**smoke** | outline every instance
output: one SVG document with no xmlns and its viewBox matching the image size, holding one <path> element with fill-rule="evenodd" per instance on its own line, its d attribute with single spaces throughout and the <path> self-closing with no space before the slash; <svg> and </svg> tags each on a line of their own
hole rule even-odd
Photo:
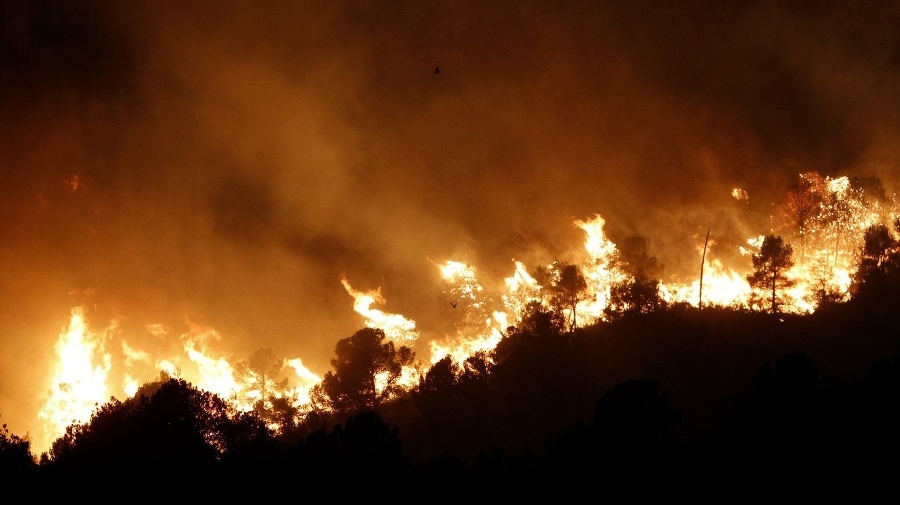
<svg viewBox="0 0 900 505">
<path fill-rule="evenodd" d="M 0 3 L 0 102 L 1 232 L 0 415 L 15 428 L 17 417 L 35 411 L 47 387 L 48 358 L 73 305 L 86 304 L 97 327 L 121 319 L 124 337 L 137 347 L 153 345 L 145 326 L 164 323 L 175 335 L 194 323 L 215 327 L 223 337 L 222 350 L 241 360 L 263 345 L 286 357 L 299 356 L 314 373 L 327 372 L 335 343 L 364 325 L 340 279 L 360 290 L 380 288 L 388 311 L 414 319 L 424 335 L 441 336 L 451 321 L 436 263 L 450 258 L 476 266 L 487 285 L 513 273 L 513 259 L 533 265 L 563 257 L 584 238 L 572 221 L 602 215 L 612 240 L 642 234 L 664 267 L 664 277 L 694 276 L 707 228 L 715 239 L 714 253 L 725 259 L 749 236 L 769 230 L 773 203 L 800 172 L 880 177 L 890 191 L 896 186 L 900 113 L 895 91 L 900 88 L 900 10 L 895 2 L 591 2 L 206 2 L 42 2 Z M 732 188 L 747 190 L 749 201 L 734 200 Z"/>
</svg>

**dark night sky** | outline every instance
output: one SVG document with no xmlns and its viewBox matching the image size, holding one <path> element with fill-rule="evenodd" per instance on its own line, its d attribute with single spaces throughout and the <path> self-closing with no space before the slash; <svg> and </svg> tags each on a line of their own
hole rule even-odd
<svg viewBox="0 0 900 505">
<path fill-rule="evenodd" d="M 711 226 L 724 260 L 745 238 L 767 231 L 771 204 L 801 172 L 880 177 L 889 189 L 896 187 L 900 151 L 900 5 L 896 2 L 780 1 L 250 1 L 12 2 L 0 1 L 0 260 L 0 416 L 9 422 L 35 411 L 45 389 L 52 347 L 73 306 L 85 303 L 99 328 L 118 318 L 126 339 L 148 348 L 165 346 L 145 332 L 146 324 L 166 324 L 175 336 L 191 322 L 217 328 L 222 350 L 241 358 L 262 345 L 303 361 L 314 373 L 325 373 L 336 342 L 364 326 L 340 280 L 344 274 L 356 290 L 382 289 L 386 310 L 416 320 L 424 338 L 442 333 L 451 319 L 436 263 L 451 259 L 474 265 L 488 289 L 513 273 L 512 258 L 534 265 L 561 258 L 584 237 L 571 222 L 601 214 L 611 237 L 646 235 L 668 278 L 695 274 L 698 241 Z M 735 186 L 750 193 L 748 204 L 731 198 Z"/>
</svg>

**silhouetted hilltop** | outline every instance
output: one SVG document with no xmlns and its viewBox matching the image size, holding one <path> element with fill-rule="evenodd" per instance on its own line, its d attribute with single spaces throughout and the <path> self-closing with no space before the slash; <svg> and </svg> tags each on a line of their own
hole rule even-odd
<svg viewBox="0 0 900 505">
<path fill-rule="evenodd" d="M 748 486 L 758 490 L 828 479 L 857 481 L 887 472 L 897 465 L 883 457 L 900 449 L 900 341 L 893 297 L 834 304 L 812 315 L 769 314 L 719 307 L 674 306 L 644 314 L 636 314 L 565 332 L 545 313 L 537 313 L 507 334 L 493 351 L 477 353 L 460 365 L 447 358 L 427 369 L 419 386 L 371 409 L 364 395 L 345 403 L 356 410 L 310 412 L 302 422 L 276 433 L 266 429 L 257 412 L 237 414 L 222 400 L 177 378 L 146 384 L 136 398 L 103 406 L 88 423 L 72 426 L 39 463 L 22 457 L 28 441 L 5 431 L 0 442 L 2 473 L 38 483 L 94 481 L 99 474 L 116 479 L 134 475 L 170 486 L 250 487 L 260 479 L 295 477 L 313 481 L 337 474 L 352 481 L 374 483 L 403 476 L 427 483 L 460 482 L 495 490 L 514 485 L 535 491 L 559 485 L 570 491 L 603 484 L 610 492 L 634 486 L 645 498 L 663 490 L 640 487 L 648 481 L 663 483 L 668 492 L 685 491 L 714 478 L 717 486 Z M 389 358 L 397 351 L 376 331 L 366 330 L 353 336 Z"/>
</svg>

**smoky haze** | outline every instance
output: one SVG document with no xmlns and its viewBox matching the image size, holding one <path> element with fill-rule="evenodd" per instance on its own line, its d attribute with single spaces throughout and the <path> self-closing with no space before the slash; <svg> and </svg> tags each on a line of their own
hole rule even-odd
<svg viewBox="0 0 900 505">
<path fill-rule="evenodd" d="M 145 327 L 163 323 L 175 337 L 191 323 L 212 326 L 222 334 L 219 350 L 240 360 L 264 345 L 287 357 L 299 357 L 320 376 L 329 369 L 335 343 L 365 325 L 340 279 L 363 291 L 379 288 L 387 303 L 377 308 L 415 320 L 424 338 L 443 335 L 453 319 L 435 263 L 451 259 L 475 266 L 488 287 L 513 273 L 513 258 L 530 266 L 564 257 L 584 239 L 572 220 L 602 215 L 612 240 L 634 234 L 646 236 L 667 280 L 695 276 L 705 231 L 711 228 L 719 257 L 740 263 L 734 248 L 770 228 L 771 206 L 800 172 L 879 177 L 889 189 L 895 187 L 900 140 L 900 6 L 895 2 L 674 2 L 532 1 L 267 2 L 0 2 L 1 233 L 0 416 L 18 432 L 27 431 L 47 386 L 54 343 L 75 305 L 85 304 L 92 327 L 120 320 L 124 337 L 137 347 L 159 350 L 167 345 Z M 732 188 L 747 190 L 749 201 L 734 200 Z"/>
</svg>

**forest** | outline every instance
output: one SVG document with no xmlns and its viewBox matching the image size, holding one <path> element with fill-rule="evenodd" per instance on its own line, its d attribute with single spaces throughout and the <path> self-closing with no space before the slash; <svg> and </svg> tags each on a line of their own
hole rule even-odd
<svg viewBox="0 0 900 505">
<path fill-rule="evenodd" d="M 604 319 L 578 326 L 575 315 L 586 282 L 577 265 L 562 265 L 534 272 L 546 290 L 546 300 L 529 303 L 493 350 L 476 352 L 460 363 L 448 355 L 423 370 L 415 387 L 403 387 L 398 379 L 416 357 L 409 347 L 395 345 L 380 328 L 365 327 L 336 344 L 330 372 L 311 390 L 309 407 L 301 411 L 285 399 L 269 398 L 250 411 L 238 411 L 227 400 L 165 373 L 143 385 L 133 397 L 100 405 L 88 422 L 72 424 L 45 454 L 33 455 L 29 438 L 3 428 L 0 432 L 0 472 L 8 488 L 65 490 L 69 493 L 138 492 L 147 497 L 191 492 L 206 498 L 233 497 L 235 492 L 276 497 L 286 490 L 340 496 L 338 482 L 382 497 L 398 493 L 415 500 L 447 490 L 461 497 L 530 497 L 535 492 L 649 498 L 680 496 L 699 498 L 769 496 L 773 493 L 865 493 L 891 489 L 900 450 L 900 254 L 900 218 L 890 224 L 872 224 L 865 229 L 850 292 L 844 298 L 818 292 L 816 310 L 807 314 L 782 311 L 795 251 L 780 235 L 768 234 L 752 258 L 753 270 L 746 281 L 757 290 L 760 309 L 666 301 L 653 274 L 654 259 L 644 254 L 620 255 L 617 261 L 629 276 L 612 287 Z M 253 368 L 266 375 L 266 356 Z"/>
</svg>

